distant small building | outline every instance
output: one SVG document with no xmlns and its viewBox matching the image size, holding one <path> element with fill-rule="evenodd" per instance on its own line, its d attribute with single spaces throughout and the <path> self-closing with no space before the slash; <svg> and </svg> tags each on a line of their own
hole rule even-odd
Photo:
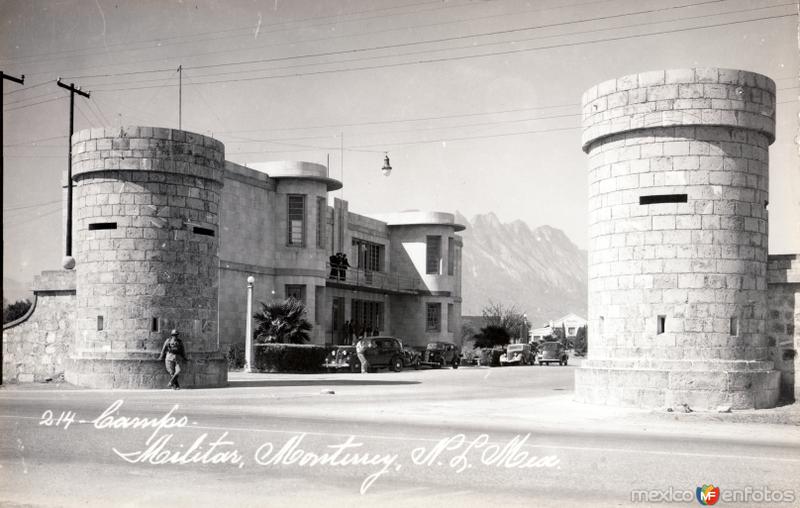
<svg viewBox="0 0 800 508">
<path fill-rule="evenodd" d="M 577 333 L 580 328 L 586 326 L 587 320 L 573 313 L 570 313 L 557 320 L 550 321 L 548 325 L 540 328 L 532 329 L 530 335 L 531 341 L 541 342 L 547 337 L 553 335 L 553 329 L 564 329 L 567 338 L 573 338 L 577 336 Z"/>
</svg>

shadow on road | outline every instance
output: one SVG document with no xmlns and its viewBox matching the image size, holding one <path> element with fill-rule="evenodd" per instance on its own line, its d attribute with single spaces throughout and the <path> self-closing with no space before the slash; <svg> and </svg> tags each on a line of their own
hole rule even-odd
<svg viewBox="0 0 800 508">
<path fill-rule="evenodd" d="M 228 387 L 232 388 L 243 387 L 281 387 L 304 386 L 372 386 L 409 385 L 420 384 L 420 381 L 391 381 L 369 380 L 359 380 L 347 379 L 337 380 L 330 379 L 326 380 L 229 380 Z"/>
</svg>

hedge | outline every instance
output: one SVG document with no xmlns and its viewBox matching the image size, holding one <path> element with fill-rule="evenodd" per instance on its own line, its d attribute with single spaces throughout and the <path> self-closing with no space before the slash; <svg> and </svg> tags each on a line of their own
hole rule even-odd
<svg viewBox="0 0 800 508">
<path fill-rule="evenodd" d="M 254 346 L 255 352 L 254 364 L 255 370 L 263 372 L 280 372 L 311 373 L 324 371 L 322 365 L 326 357 L 333 348 L 329 346 L 317 345 L 279 344 L 258 344 Z"/>
</svg>

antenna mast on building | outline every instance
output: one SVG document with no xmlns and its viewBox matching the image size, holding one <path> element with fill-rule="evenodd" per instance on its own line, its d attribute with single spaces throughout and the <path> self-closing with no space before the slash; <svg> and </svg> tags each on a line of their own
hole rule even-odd
<svg viewBox="0 0 800 508">
<path fill-rule="evenodd" d="M 3 88 L 4 80 L 9 80 L 19 84 L 24 84 L 24 74 L 17 78 L 13 76 L 8 75 L 0 71 L 0 148 L 2 148 L 3 136 L 3 127 L 2 102 Z M 3 173 L 4 161 L 3 163 L 4 155 L 4 149 L 0 157 L 0 173 Z"/>
<path fill-rule="evenodd" d="M 182 128 L 182 65 L 178 65 L 180 66 L 176 69 L 179 75 L 179 109 L 178 107 L 179 118 L 178 129 L 181 130 Z"/>
<path fill-rule="evenodd" d="M 74 96 L 76 93 L 88 99 L 90 96 L 90 92 L 83 92 L 80 87 L 76 88 L 73 82 L 67 85 L 61 82 L 60 76 L 57 82 L 58 86 L 70 91 L 70 114 L 69 121 L 67 183 L 67 207 L 66 230 L 66 242 L 65 249 L 64 268 L 71 269 L 74 267 L 74 260 L 72 257 L 72 218 L 73 214 L 72 205 L 73 190 L 72 175 L 72 137 L 74 130 Z"/>
</svg>

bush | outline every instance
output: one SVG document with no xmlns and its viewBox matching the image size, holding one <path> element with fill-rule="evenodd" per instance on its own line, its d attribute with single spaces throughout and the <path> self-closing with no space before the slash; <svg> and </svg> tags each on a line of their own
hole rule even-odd
<svg viewBox="0 0 800 508">
<path fill-rule="evenodd" d="M 254 369 L 263 372 L 280 372 L 309 373 L 322 372 L 324 359 L 331 351 L 333 347 L 318 345 L 307 345 L 272 343 L 268 344 L 258 344 L 254 346 L 255 352 Z"/>
<path fill-rule="evenodd" d="M 5 324 L 16 320 L 24 316 L 33 304 L 27 299 L 19 300 L 12 304 L 9 304 L 4 298 L 3 303 L 3 324 Z"/>
<path fill-rule="evenodd" d="M 245 347 L 240 344 L 230 344 L 228 352 L 226 355 L 229 370 L 236 370 L 244 368 L 246 359 L 245 351 Z"/>
</svg>

